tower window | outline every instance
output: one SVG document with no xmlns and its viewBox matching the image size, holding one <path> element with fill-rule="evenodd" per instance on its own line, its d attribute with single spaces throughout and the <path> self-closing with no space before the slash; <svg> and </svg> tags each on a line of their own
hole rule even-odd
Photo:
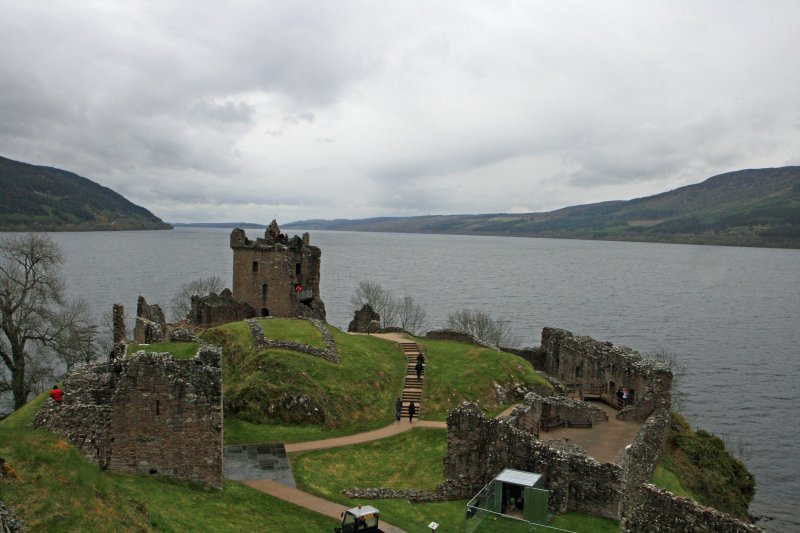
<svg viewBox="0 0 800 533">
<path fill-rule="evenodd" d="M 296 275 L 300 275 L 301 273 L 301 263 L 296 263 L 295 268 L 295 273 Z"/>
<path fill-rule="evenodd" d="M 259 268 L 259 264 L 257 261 L 253 261 L 252 264 L 252 272 L 258 272 Z"/>
</svg>

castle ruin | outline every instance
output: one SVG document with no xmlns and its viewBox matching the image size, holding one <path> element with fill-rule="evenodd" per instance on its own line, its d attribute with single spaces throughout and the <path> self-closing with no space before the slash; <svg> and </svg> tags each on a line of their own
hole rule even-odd
<svg viewBox="0 0 800 533">
<path fill-rule="evenodd" d="M 264 237 L 252 241 L 247 238 L 243 229 L 237 228 L 232 231 L 230 238 L 230 246 L 233 250 L 233 299 L 249 304 L 259 316 L 292 317 L 304 317 L 325 320 L 325 308 L 319 292 L 321 253 L 319 247 L 311 246 L 308 232 L 301 237 L 295 235 L 291 238 L 280 232 L 277 222 L 273 220 L 265 231 Z"/>
<path fill-rule="evenodd" d="M 221 354 L 219 348 L 203 347 L 192 360 L 175 360 L 168 354 L 141 352 L 127 358 L 84 366 L 70 373 L 63 381 L 64 399 L 62 403 L 46 400 L 34 422 L 34 427 L 45 428 L 73 443 L 92 462 L 105 469 L 141 474 L 156 474 L 222 488 L 223 478 L 223 420 Z"/>
</svg>

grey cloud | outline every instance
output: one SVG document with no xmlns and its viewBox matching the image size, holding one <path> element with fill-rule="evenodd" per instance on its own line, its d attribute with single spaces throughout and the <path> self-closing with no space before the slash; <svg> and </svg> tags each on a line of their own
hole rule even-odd
<svg viewBox="0 0 800 533">
<path fill-rule="evenodd" d="M 666 184 L 685 183 L 735 168 L 798 163 L 800 113 L 795 109 L 800 77 L 789 51 L 800 46 L 794 21 L 800 19 L 800 4 L 737 5 L 629 2 L 595 6 L 545 2 L 487 4 L 480 2 L 391 4 L 245 1 L 231 4 L 174 1 L 147 3 L 109 1 L 97 4 L 0 0 L 0 143 L 4 156 L 67 169 L 96 180 L 139 202 L 182 216 L 221 216 L 282 205 L 298 218 L 504 210 L 518 205 L 552 209 L 587 198 L 614 199 L 626 194 L 660 193 Z M 502 184 L 504 193 L 486 192 L 486 184 Z"/>
</svg>

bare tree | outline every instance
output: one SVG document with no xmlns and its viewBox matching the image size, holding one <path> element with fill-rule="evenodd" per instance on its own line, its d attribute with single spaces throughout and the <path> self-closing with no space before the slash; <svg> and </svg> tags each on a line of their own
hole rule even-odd
<svg viewBox="0 0 800 533">
<path fill-rule="evenodd" d="M 191 300 L 192 296 L 206 296 L 212 293 L 219 293 L 224 287 L 223 280 L 217 275 L 204 278 L 199 278 L 186 283 L 182 284 L 171 300 L 170 309 L 173 319 L 178 321 L 186 319 L 190 313 L 191 309 Z"/>
<path fill-rule="evenodd" d="M 406 296 L 401 299 L 396 301 L 396 305 L 397 317 L 400 327 L 409 332 L 414 333 L 418 333 L 423 329 L 426 319 L 426 313 L 418 303 L 410 296 Z"/>
<path fill-rule="evenodd" d="M 391 292 L 382 288 L 380 284 L 369 281 L 361 281 L 357 287 L 354 294 L 351 298 L 351 303 L 355 311 L 361 309 L 364 304 L 368 304 L 381 316 L 381 327 L 385 328 L 395 326 L 397 322 L 398 303 L 394 298 Z"/>
<path fill-rule="evenodd" d="M 493 319 L 490 315 L 482 311 L 466 309 L 449 314 L 446 327 L 455 331 L 466 333 L 487 344 L 496 347 L 513 347 L 519 344 L 519 339 L 513 334 L 505 321 Z"/>
<path fill-rule="evenodd" d="M 10 375 L 10 382 L 4 380 L 5 388 L 13 393 L 15 410 L 25 404 L 30 393 L 41 388 L 38 377 L 46 374 L 48 378 L 54 375 L 54 364 L 58 357 L 84 352 L 83 347 L 92 335 L 93 329 L 89 322 L 86 304 L 66 301 L 63 281 L 57 273 L 64 260 L 60 247 L 48 236 L 39 233 L 0 239 L 0 355 L 4 368 Z"/>
</svg>

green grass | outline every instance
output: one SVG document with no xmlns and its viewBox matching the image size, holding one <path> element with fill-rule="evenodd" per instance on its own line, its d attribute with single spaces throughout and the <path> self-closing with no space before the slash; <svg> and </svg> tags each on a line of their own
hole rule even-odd
<svg viewBox="0 0 800 533">
<path fill-rule="evenodd" d="M 553 387 L 532 369 L 530 364 L 515 355 L 489 349 L 466 343 L 424 339 L 415 339 L 423 348 L 426 358 L 426 371 L 423 402 L 425 419 L 434 420 L 445 420 L 449 412 L 464 400 L 475 401 L 488 416 L 495 416 L 509 406 L 498 402 L 493 384 L 521 383 L 550 391 Z"/>
<path fill-rule="evenodd" d="M 252 423 L 232 415 L 227 415 L 224 420 L 224 436 L 225 444 L 240 444 L 274 442 L 292 443 L 326 439 L 349 435 L 362 431 L 352 425 L 337 429 L 329 429 L 323 426 L 315 425 L 289 425 Z M 385 426 L 384 421 L 379 421 L 371 426 L 366 426 L 363 432 Z"/>
<path fill-rule="evenodd" d="M 157 343 L 141 345 L 133 343 L 128 345 L 128 354 L 129 356 L 139 351 L 153 352 L 160 353 L 166 352 L 171 354 L 174 359 L 192 359 L 197 353 L 200 346 L 198 343 L 186 342 L 173 342 L 169 343 Z"/>
<path fill-rule="evenodd" d="M 223 350 L 224 393 L 226 414 L 226 443 L 314 440 L 365 431 L 391 424 L 394 420 L 394 400 L 401 390 L 405 373 L 406 359 L 397 344 L 377 337 L 348 335 L 336 330 L 332 331 L 342 363 L 332 363 L 311 355 L 284 349 L 255 350 L 251 345 L 249 332 L 240 322 L 209 330 L 203 335 L 207 341 L 221 346 Z M 271 319 L 263 321 L 273 328 L 314 328 L 307 320 Z M 315 327 L 313 333 L 322 337 Z"/>
<path fill-rule="evenodd" d="M 651 482 L 656 486 L 669 491 L 676 495 L 687 497 L 696 501 L 697 497 L 690 491 L 685 488 L 676 474 L 661 462 L 659 462 L 656 466 Z"/>
<path fill-rule="evenodd" d="M 3 457 L 16 468 L 21 480 L 2 483 L 2 499 L 23 520 L 28 531 L 104 532 L 137 531 L 183 532 L 187 531 L 226 532 L 273 531 L 291 533 L 298 531 L 332 531 L 336 521 L 276 499 L 234 482 L 226 482 L 222 491 L 162 478 L 106 472 L 86 462 L 82 453 L 62 439 L 46 431 L 31 429 L 30 423 L 47 395 L 43 394 L 0 422 L 0 447 Z"/>
<path fill-rule="evenodd" d="M 412 488 L 431 490 L 444 481 L 442 461 L 446 446 L 446 431 L 437 429 L 417 428 L 390 438 L 352 446 L 290 454 L 298 488 L 350 507 L 366 501 L 349 499 L 340 492 L 345 489 L 353 487 L 368 488 L 373 487 Z M 443 531 L 461 530 L 467 501 L 421 504 L 413 504 L 403 500 L 370 500 L 370 504 L 376 506 L 381 512 L 382 519 L 409 532 L 430 532 L 426 525 L 433 521 L 440 523 Z"/>
<path fill-rule="evenodd" d="M 288 340 L 324 349 L 326 346 L 324 339 L 321 333 L 310 321 L 302 319 L 259 319 L 266 338 L 274 340 Z"/>
<path fill-rule="evenodd" d="M 742 462 L 732 456 L 721 439 L 703 430 L 693 430 L 685 419 L 673 412 L 673 424 L 661 453 L 653 481 L 658 486 L 674 493 L 692 498 L 702 505 L 710 506 L 743 519 L 748 517 L 747 511 L 755 489 L 755 481 Z"/>
</svg>

